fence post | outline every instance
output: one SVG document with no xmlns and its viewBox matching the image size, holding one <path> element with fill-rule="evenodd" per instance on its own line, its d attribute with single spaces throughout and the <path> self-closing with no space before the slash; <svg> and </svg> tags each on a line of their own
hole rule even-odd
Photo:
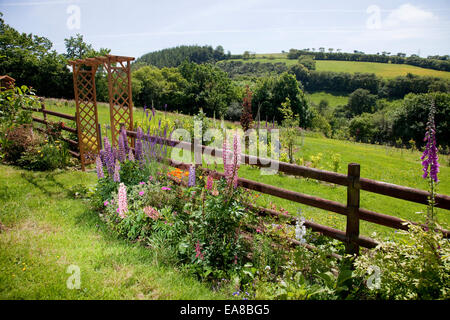
<svg viewBox="0 0 450 320">
<path fill-rule="evenodd" d="M 46 115 L 45 111 L 45 103 L 43 98 L 42 97 L 38 100 L 40 100 L 41 107 L 41 111 L 43 114 L 43 119 L 44 119 L 47 131 L 48 131 L 47 113 Z"/>
<path fill-rule="evenodd" d="M 347 189 L 347 206 L 348 212 L 347 216 L 346 233 L 347 242 L 346 245 L 346 253 L 359 255 L 359 245 L 355 241 L 359 236 L 359 217 L 360 195 L 360 165 L 356 163 L 348 163 L 348 175 L 349 183 Z"/>
</svg>

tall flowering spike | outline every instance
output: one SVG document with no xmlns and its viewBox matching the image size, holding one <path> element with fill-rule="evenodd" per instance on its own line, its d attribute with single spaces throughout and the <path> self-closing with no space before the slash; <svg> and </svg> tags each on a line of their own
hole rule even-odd
<svg viewBox="0 0 450 320">
<path fill-rule="evenodd" d="M 118 160 L 117 159 L 115 165 L 114 170 L 113 181 L 116 182 L 120 182 L 120 172 L 119 174 L 120 168 L 120 164 Z"/>
<path fill-rule="evenodd" d="M 189 168 L 189 174 L 188 183 L 188 187 L 192 187 L 195 186 L 196 177 L 195 166 L 196 165 L 191 165 Z"/>
<path fill-rule="evenodd" d="M 233 182 L 234 187 L 237 187 L 238 183 L 238 171 L 240 167 L 241 155 L 241 143 L 239 134 L 236 132 L 234 136 L 233 147 L 233 164 L 232 168 Z"/>
<path fill-rule="evenodd" d="M 211 191 L 213 187 L 214 180 L 212 176 L 213 175 L 209 175 L 207 178 L 206 187 L 207 190 Z"/>
<path fill-rule="evenodd" d="M 102 165 L 106 166 L 106 152 L 103 148 L 102 150 L 100 150 L 99 154 L 100 160 L 101 158 Z"/>
<path fill-rule="evenodd" d="M 135 160 L 135 158 L 131 149 L 129 149 L 128 158 L 128 160 L 134 162 Z"/>
<path fill-rule="evenodd" d="M 129 151 L 128 140 L 125 127 L 122 127 L 121 130 L 121 134 L 123 137 L 124 144 L 125 154 L 128 154 Z"/>
<path fill-rule="evenodd" d="M 227 180 L 228 180 L 231 178 L 232 174 L 232 159 L 230 159 L 231 154 L 227 141 L 226 133 L 225 132 L 224 136 L 222 154 L 224 170 L 224 173 Z"/>
<path fill-rule="evenodd" d="M 114 175 L 115 158 L 114 151 L 107 137 L 104 137 L 104 161 L 108 171 L 108 173 L 110 177 Z"/>
<path fill-rule="evenodd" d="M 137 135 L 135 143 L 135 157 L 137 160 L 141 160 L 142 159 L 143 147 L 142 148 L 143 132 L 142 130 L 139 126 L 137 130 Z"/>
<path fill-rule="evenodd" d="M 120 162 L 124 162 L 126 158 L 126 154 L 125 145 L 124 139 L 122 134 L 119 135 L 118 146 L 118 158 Z"/>
<path fill-rule="evenodd" d="M 104 178 L 103 165 L 102 161 L 100 157 L 101 156 L 97 156 L 96 161 L 96 168 L 98 179 L 100 179 Z"/>
<path fill-rule="evenodd" d="M 196 252 L 196 256 L 194 257 L 199 258 L 203 260 L 204 258 L 204 256 L 202 252 L 201 251 L 201 246 L 199 241 L 197 241 L 195 250 Z"/>
<path fill-rule="evenodd" d="M 426 145 L 425 149 L 421 158 L 422 162 L 423 169 L 423 178 L 427 178 L 428 174 L 434 182 L 438 182 L 439 165 L 438 158 L 438 152 L 436 144 L 436 134 L 434 118 L 435 109 L 434 106 L 434 101 L 430 107 L 429 120 L 428 118 L 427 129 L 425 136 L 424 141 L 426 141 Z"/>
<path fill-rule="evenodd" d="M 118 211 L 119 215 L 121 218 L 125 218 L 126 215 L 125 215 L 128 211 L 127 197 L 127 193 L 126 186 L 125 187 L 124 183 L 120 183 L 118 191 Z"/>
</svg>

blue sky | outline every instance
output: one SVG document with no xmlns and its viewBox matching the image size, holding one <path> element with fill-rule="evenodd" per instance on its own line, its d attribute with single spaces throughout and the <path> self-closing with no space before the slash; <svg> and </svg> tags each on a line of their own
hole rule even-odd
<svg viewBox="0 0 450 320">
<path fill-rule="evenodd" d="M 287 51 L 291 48 L 332 48 L 350 52 L 356 49 L 369 53 L 375 53 L 385 51 L 394 53 L 402 52 L 424 56 L 432 54 L 450 54 L 450 0 L 424 1 L 356 1 L 246 0 L 193 0 L 189 1 L 171 0 L 148 1 L 140 0 L 16 0 L 0 0 L 0 9 L 6 22 L 21 32 L 34 33 L 49 38 L 58 52 L 65 52 L 64 39 L 79 32 L 97 49 L 101 47 L 110 48 L 113 54 L 138 57 L 147 52 L 183 44 L 222 45 L 227 52 L 240 53 L 246 50 L 259 53 L 269 53 Z"/>
</svg>

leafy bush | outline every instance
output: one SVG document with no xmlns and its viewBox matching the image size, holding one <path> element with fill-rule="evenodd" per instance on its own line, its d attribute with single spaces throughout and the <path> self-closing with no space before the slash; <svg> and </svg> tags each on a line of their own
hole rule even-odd
<svg viewBox="0 0 450 320">
<path fill-rule="evenodd" d="M 71 163 L 71 158 L 65 143 L 58 140 L 52 141 L 44 140 L 44 143 L 39 145 L 27 148 L 23 153 L 18 161 L 18 164 L 23 167 L 30 170 L 39 170 L 43 171 L 48 170 L 53 170 L 57 168 L 63 168 L 67 166 Z"/>
<path fill-rule="evenodd" d="M 1 151 L 3 159 L 9 162 L 17 163 L 22 155 L 27 149 L 31 149 L 37 146 L 42 143 L 40 135 L 36 134 L 31 125 L 21 125 L 17 126 L 12 126 L 6 130 L 4 134 L 2 134 L 1 147 Z"/>
<path fill-rule="evenodd" d="M 13 125 L 20 125 L 24 124 L 31 123 L 31 111 L 23 109 L 25 107 L 38 107 L 38 99 L 34 96 L 34 92 L 24 85 L 20 87 L 14 87 L 6 90 L 0 91 L 0 124 L 5 127 L 9 127 Z"/>
<path fill-rule="evenodd" d="M 381 241 L 377 248 L 362 255 L 355 260 L 356 272 L 363 277 L 371 267 L 377 266 L 381 270 L 379 287 L 372 290 L 371 294 L 373 298 L 402 300 L 409 299 L 450 299 L 450 247 L 448 239 L 443 238 L 443 234 L 431 230 L 425 231 L 420 226 L 409 225 L 409 232 L 402 232 L 403 236 L 401 242 Z"/>
</svg>

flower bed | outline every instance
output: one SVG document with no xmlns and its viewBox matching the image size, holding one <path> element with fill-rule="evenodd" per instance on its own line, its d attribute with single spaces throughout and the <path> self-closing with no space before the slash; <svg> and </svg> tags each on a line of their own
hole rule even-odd
<svg viewBox="0 0 450 320">
<path fill-rule="evenodd" d="M 151 249 L 160 263 L 177 265 L 181 269 L 211 283 L 213 287 L 244 299 L 254 298 L 261 299 L 368 299 L 443 298 L 448 297 L 448 256 L 449 248 L 447 240 L 419 229 L 405 235 L 408 245 L 393 247 L 380 240 L 381 246 L 373 253 L 367 252 L 357 258 L 346 257 L 340 261 L 329 257 L 333 254 L 345 254 L 342 243 L 330 240 L 319 234 L 313 234 L 304 228 L 300 213 L 295 227 L 286 223 L 282 214 L 276 218 L 261 218 L 245 204 L 252 203 L 258 195 L 238 187 L 236 181 L 239 169 L 240 139 L 236 134 L 231 147 L 226 140 L 223 147 L 224 177 L 216 180 L 216 175 L 192 166 L 185 170 L 168 167 L 162 159 L 165 151 L 142 138 L 142 130 L 138 129 L 135 152 L 127 145 L 126 133 L 121 131 L 118 148 L 114 149 L 105 137 L 105 148 L 97 159 L 98 184 L 93 200 L 103 220 L 121 237 L 141 243 Z M 409 274 L 414 275 L 417 281 L 408 282 L 407 289 L 402 287 L 401 279 L 402 268 L 394 263 L 387 264 L 385 269 L 380 263 L 385 252 L 395 255 L 404 262 L 403 266 L 410 266 Z M 432 245 L 419 247 L 415 253 L 420 252 L 413 264 L 408 262 L 410 251 L 417 239 L 429 241 Z M 295 238 L 298 243 L 313 244 L 318 250 L 311 251 L 300 245 L 293 247 L 287 238 Z M 437 255 L 445 258 L 437 258 L 430 264 L 420 262 Z M 422 277 L 415 266 L 420 266 L 429 273 Z M 414 285 L 418 282 L 432 284 L 432 289 Z M 372 274 L 375 269 L 373 264 L 379 265 L 382 274 Z M 424 282 L 420 277 L 433 280 Z M 379 276 L 374 283 L 372 276 Z"/>
</svg>

